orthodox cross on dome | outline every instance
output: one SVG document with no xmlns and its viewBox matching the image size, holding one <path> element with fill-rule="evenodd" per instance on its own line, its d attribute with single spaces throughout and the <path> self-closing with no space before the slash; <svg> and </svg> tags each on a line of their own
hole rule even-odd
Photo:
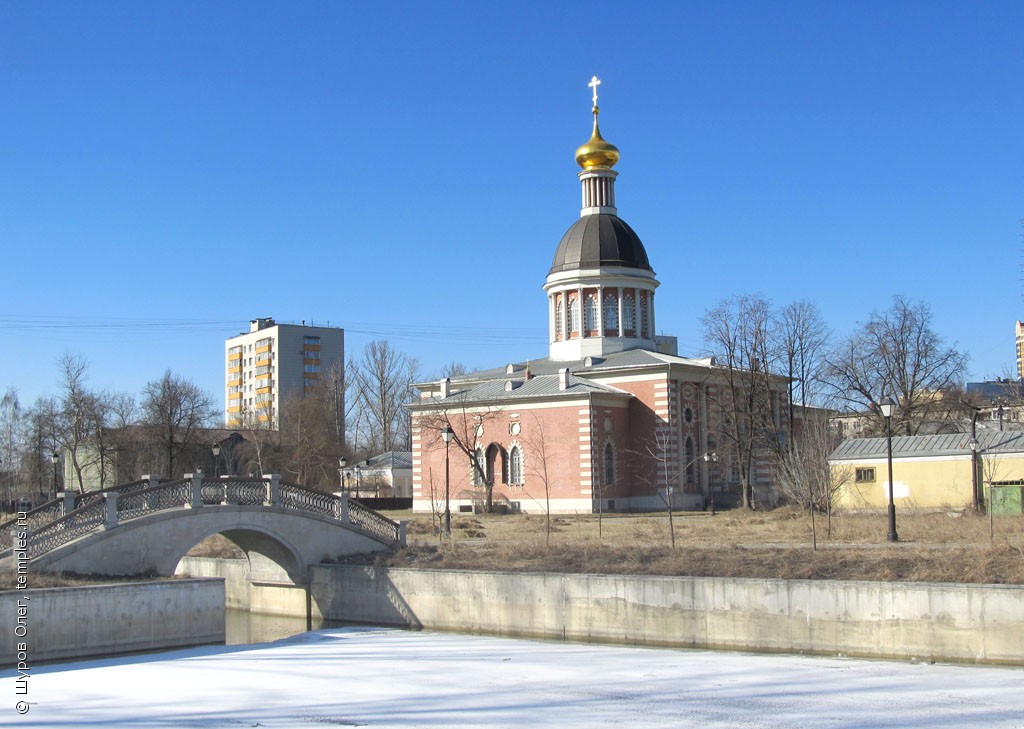
<svg viewBox="0 0 1024 729">
<path fill-rule="evenodd" d="M 601 83 L 600 79 L 595 75 L 588 84 L 588 87 L 591 87 L 593 91 L 593 104 L 596 109 L 597 106 L 598 96 L 598 92 L 597 88 Z"/>
</svg>

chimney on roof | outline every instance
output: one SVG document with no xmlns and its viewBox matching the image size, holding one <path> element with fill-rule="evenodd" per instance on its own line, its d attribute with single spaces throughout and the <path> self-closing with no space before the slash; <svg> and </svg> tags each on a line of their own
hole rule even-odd
<svg viewBox="0 0 1024 729">
<path fill-rule="evenodd" d="M 559 371 L 559 390 L 565 391 L 568 387 L 569 373 L 569 368 L 560 368 Z"/>
<path fill-rule="evenodd" d="M 443 399 L 450 396 L 451 384 L 451 379 L 447 377 L 439 381 L 440 389 L 439 396 Z"/>
</svg>

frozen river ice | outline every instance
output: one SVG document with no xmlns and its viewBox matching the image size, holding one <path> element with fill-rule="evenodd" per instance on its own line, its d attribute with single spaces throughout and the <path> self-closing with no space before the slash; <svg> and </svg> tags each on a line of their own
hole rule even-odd
<svg viewBox="0 0 1024 729">
<path fill-rule="evenodd" d="M 570 644 L 385 629 L 349 628 L 326 629 L 263 645 L 209 647 L 113 659 L 33 667 L 26 696 L 16 696 L 14 670 L 0 672 L 0 726 L 233 729 L 248 727 L 503 728 L 583 727 L 876 728 L 921 727 L 958 729 L 1024 727 L 1024 669 L 1004 668 Z M 28 713 L 17 714 L 17 700 L 29 701 Z"/>
</svg>

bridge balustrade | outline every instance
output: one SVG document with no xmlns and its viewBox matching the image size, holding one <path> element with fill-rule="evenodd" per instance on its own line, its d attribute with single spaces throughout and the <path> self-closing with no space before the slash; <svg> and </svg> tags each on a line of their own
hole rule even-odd
<svg viewBox="0 0 1024 729">
<path fill-rule="evenodd" d="M 355 500 L 349 500 L 347 504 L 348 508 L 348 519 L 351 524 L 361 530 L 387 542 L 397 544 L 405 544 L 402 525 L 384 517 Z"/>
<path fill-rule="evenodd" d="M 0 525 L 0 556 L 12 551 L 15 531 L 28 530 L 27 556 L 32 559 L 94 531 L 114 528 L 119 524 L 162 511 L 185 508 L 201 508 L 207 505 L 232 505 L 256 507 L 274 507 L 332 519 L 394 546 L 405 543 L 404 525 L 393 521 L 347 497 L 339 497 L 281 481 L 276 474 L 257 480 L 229 478 L 214 481 L 204 479 L 202 474 L 186 474 L 186 479 L 161 483 L 158 477 L 151 477 L 101 491 L 78 495 L 67 494 L 28 513 L 21 522 L 16 519 Z"/>
<path fill-rule="evenodd" d="M 76 510 L 29 533 L 27 549 L 28 558 L 33 559 L 76 539 L 99 529 L 104 525 L 107 512 L 106 501 L 95 501 L 89 505 Z"/>
<path fill-rule="evenodd" d="M 190 503 L 191 495 L 191 484 L 186 481 L 177 481 L 152 487 L 125 495 L 107 496 L 108 501 L 112 498 L 116 498 L 116 519 L 113 520 L 114 524 L 147 515 L 158 511 L 181 508 Z"/>
</svg>

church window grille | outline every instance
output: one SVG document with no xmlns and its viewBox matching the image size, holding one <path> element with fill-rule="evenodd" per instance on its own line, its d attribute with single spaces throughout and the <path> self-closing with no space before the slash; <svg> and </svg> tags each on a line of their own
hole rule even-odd
<svg viewBox="0 0 1024 729">
<path fill-rule="evenodd" d="M 591 293 L 586 295 L 585 300 L 585 309 L 584 313 L 585 319 L 585 328 L 588 333 L 597 334 L 598 304 L 596 294 Z"/>
<path fill-rule="evenodd" d="M 650 338 L 649 323 L 649 316 L 648 297 L 646 292 L 641 292 L 639 299 L 640 321 L 640 336 L 643 338 Z"/>
<path fill-rule="evenodd" d="M 578 296 L 571 294 L 569 301 L 569 335 L 579 335 L 580 331 L 580 302 Z"/>
<path fill-rule="evenodd" d="M 484 484 L 486 476 L 484 472 L 486 468 L 486 462 L 484 450 L 481 448 L 476 448 L 474 452 L 474 456 L 470 463 L 471 469 L 471 483 L 475 486 L 479 486 Z"/>
<path fill-rule="evenodd" d="M 522 453 L 519 445 L 513 445 L 510 450 L 508 459 L 509 469 L 508 483 L 512 485 L 523 485 L 523 474 Z"/>
<path fill-rule="evenodd" d="M 606 335 L 615 336 L 618 334 L 618 301 L 615 292 L 607 292 L 604 297 L 603 316 L 604 322 L 603 322 Z"/>
<path fill-rule="evenodd" d="M 604 450 L 604 486 L 613 486 L 615 482 L 615 457 L 614 450 L 611 443 L 607 443 Z"/>
<path fill-rule="evenodd" d="M 696 474 L 697 460 L 695 456 L 695 446 L 692 437 L 687 437 L 685 445 L 685 456 L 686 460 L 685 479 L 685 483 L 687 487 L 692 487 L 696 482 Z M 691 489 L 687 488 L 688 492 Z"/>
<path fill-rule="evenodd" d="M 561 341 L 564 337 L 563 328 L 564 330 L 564 301 L 563 297 L 560 293 L 556 298 L 555 309 L 555 337 L 556 341 Z"/>
<path fill-rule="evenodd" d="M 626 292 L 622 298 L 622 326 L 624 333 L 630 336 L 635 335 L 635 314 L 634 297 L 631 292 Z"/>
</svg>

